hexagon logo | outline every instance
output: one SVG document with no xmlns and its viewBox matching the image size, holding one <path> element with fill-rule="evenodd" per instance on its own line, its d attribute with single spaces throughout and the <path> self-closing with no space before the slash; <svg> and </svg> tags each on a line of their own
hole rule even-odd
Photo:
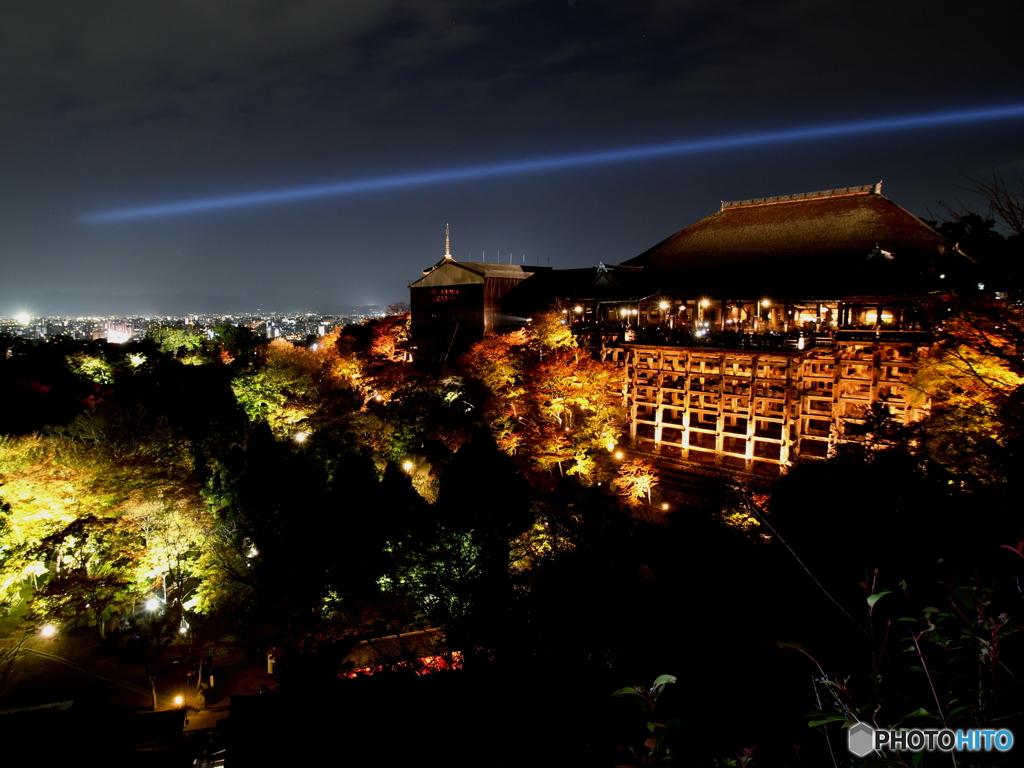
<svg viewBox="0 0 1024 768">
<path fill-rule="evenodd" d="M 848 729 L 848 748 L 850 752 L 859 757 L 864 757 L 873 751 L 874 747 L 874 735 L 875 731 L 871 726 L 861 722 L 859 722 Z"/>
</svg>

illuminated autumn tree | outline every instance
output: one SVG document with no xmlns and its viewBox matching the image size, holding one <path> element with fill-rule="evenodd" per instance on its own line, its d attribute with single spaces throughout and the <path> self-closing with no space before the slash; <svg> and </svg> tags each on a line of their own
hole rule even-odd
<svg viewBox="0 0 1024 768">
<path fill-rule="evenodd" d="M 325 388 L 330 386 L 328 379 L 330 372 L 322 356 L 306 348 L 298 347 L 283 339 L 276 339 L 259 350 L 257 363 L 249 370 L 236 377 L 231 386 L 240 405 L 252 421 L 265 420 L 278 436 L 289 436 L 313 413 Z"/>
<path fill-rule="evenodd" d="M 83 352 L 72 353 L 67 358 L 68 369 L 73 372 L 97 384 L 109 384 L 113 382 L 114 376 L 114 367 L 106 360 L 99 356 L 87 354 Z"/>
<path fill-rule="evenodd" d="M 460 358 L 459 366 L 468 376 L 483 386 L 485 394 L 483 406 L 483 417 L 491 428 L 499 447 L 507 453 L 515 455 L 523 438 L 517 427 L 522 416 L 524 390 L 521 379 L 523 365 L 522 350 L 529 340 L 525 331 L 520 330 L 512 333 L 488 336 L 473 345 L 467 353 Z"/>
<path fill-rule="evenodd" d="M 45 620 L 69 623 L 82 617 L 89 617 L 98 630 L 101 637 L 106 637 L 106 621 L 110 615 L 129 609 L 142 596 L 142 589 L 137 577 L 143 550 L 140 532 L 135 522 L 124 518 L 101 518 L 86 516 L 75 520 L 39 542 L 30 552 L 30 556 L 43 562 L 48 570 L 46 581 L 36 590 L 30 606 L 30 614 Z"/>
<path fill-rule="evenodd" d="M 542 353 L 555 350 L 576 349 L 578 345 L 564 313 L 556 307 L 546 311 L 535 314 L 526 330 L 533 346 L 542 351 Z"/>
<path fill-rule="evenodd" d="M 161 351 L 167 354 L 180 357 L 199 352 L 203 348 L 204 335 L 201 330 L 192 326 L 170 325 L 153 326 L 147 333 L 147 338 L 151 339 Z"/>
<path fill-rule="evenodd" d="M 357 340 L 345 329 L 339 329 L 334 330 L 323 337 L 318 343 L 316 352 L 323 364 L 325 376 L 339 384 L 353 386 L 362 375 L 362 363 L 359 357 Z"/>
<path fill-rule="evenodd" d="M 485 415 L 501 448 L 532 463 L 540 470 L 589 476 L 596 468 L 595 456 L 610 450 L 616 443 L 624 420 L 622 408 L 622 370 L 596 361 L 579 349 L 560 313 L 552 311 L 535 316 L 530 326 L 514 333 L 488 337 L 474 345 L 461 362 L 464 370 L 483 385 L 490 396 L 485 404 Z"/>
<path fill-rule="evenodd" d="M 405 361 L 406 357 L 405 345 L 409 337 L 409 331 L 408 327 L 410 317 L 407 313 L 389 316 L 372 322 L 371 326 L 372 330 L 368 352 L 370 356 L 377 358 L 385 362 L 397 363 Z"/>
<path fill-rule="evenodd" d="M 931 399 L 932 413 L 919 428 L 920 444 L 929 460 L 934 460 L 969 484 L 1003 485 L 1007 479 L 1006 461 L 1010 458 L 1007 453 L 1022 433 L 1024 409 L 1024 366 L 1018 353 L 1024 343 L 1024 309 L 1005 302 L 976 301 L 962 304 L 946 324 L 941 343 L 935 353 L 921 361 L 915 383 L 919 392 Z"/>
<path fill-rule="evenodd" d="M 137 588 L 146 588 L 174 571 L 143 562 L 148 537 L 152 537 L 155 557 L 169 549 L 172 529 L 187 522 L 190 528 L 206 528 L 209 522 L 199 522 L 209 514 L 199 497 L 199 485 L 189 447 L 170 427 L 165 419 L 137 405 L 128 408 L 109 402 L 85 412 L 67 426 L 53 429 L 46 435 L 0 438 L 0 482 L 7 508 L 0 546 L 8 555 L 0 558 L 0 599 L 16 600 L 25 581 L 37 584 L 43 575 L 52 580 L 54 559 L 47 565 L 45 541 L 56 542 L 62 547 L 86 547 L 75 557 L 79 564 L 67 585 L 69 591 L 95 590 L 124 591 L 125 568 L 91 571 L 93 562 L 118 562 L 118 557 L 103 549 L 104 539 L 123 541 L 133 537 L 139 551 L 130 579 Z M 179 574 L 194 555 L 200 535 L 195 533 L 191 547 L 185 547 L 177 555 Z M 166 510 L 159 524 L 152 512 L 157 509 Z M 84 557 L 95 550 L 99 561 Z M 50 586 L 50 603 L 58 597 Z M 111 604 L 99 596 L 95 604 Z M 79 531 L 83 520 L 92 522 Z"/>
<path fill-rule="evenodd" d="M 631 508 L 640 506 L 645 502 L 650 503 L 653 489 L 658 483 L 657 475 L 652 464 L 642 459 L 631 459 L 624 462 L 618 472 L 614 484 L 620 495 Z"/>
<path fill-rule="evenodd" d="M 593 360 L 576 350 L 565 349 L 553 353 L 530 367 L 524 377 L 526 395 L 538 422 L 547 426 L 548 440 L 554 442 L 557 438 L 562 444 L 563 461 L 577 457 L 572 470 L 577 474 L 585 475 L 594 455 L 609 452 L 617 442 L 624 420 L 621 393 L 622 370 Z"/>
<path fill-rule="evenodd" d="M 161 589 L 163 603 L 176 607 L 179 613 L 182 605 L 187 605 L 198 585 L 200 569 L 199 560 L 201 551 L 212 532 L 214 522 L 206 507 L 198 503 L 190 504 L 186 503 L 168 504 L 159 499 L 136 507 L 125 513 L 124 519 L 136 525 L 146 545 L 145 551 L 139 562 L 141 579 Z"/>
</svg>

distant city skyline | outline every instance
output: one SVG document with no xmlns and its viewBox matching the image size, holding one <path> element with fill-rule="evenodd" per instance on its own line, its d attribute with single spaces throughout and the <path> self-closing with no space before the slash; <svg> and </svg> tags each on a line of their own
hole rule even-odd
<svg viewBox="0 0 1024 768">
<path fill-rule="evenodd" d="M 0 317 L 0 337 L 20 338 L 36 344 L 58 339 L 70 339 L 78 341 L 106 341 L 117 345 L 143 339 L 155 328 L 172 326 L 187 327 L 204 332 L 209 339 L 216 338 L 216 327 L 226 324 L 246 327 L 269 339 L 283 339 L 298 343 L 305 343 L 323 336 L 337 328 L 385 316 L 385 310 L 374 307 L 363 307 L 342 313 L 286 312 L 262 311 L 235 313 L 210 313 L 85 316 L 71 316 L 65 315 Z"/>
<path fill-rule="evenodd" d="M 249 313 L 260 311 L 282 313 L 352 314 L 362 310 L 385 309 L 386 305 L 377 304 L 355 305 L 338 302 L 321 301 L 304 303 L 300 297 L 292 301 L 274 301 L 273 296 L 262 302 L 258 298 L 236 297 L 230 298 L 185 292 L 177 294 L 115 295 L 111 294 L 49 294 L 27 295 L 22 298 L 0 302 L 0 318 L 12 318 L 23 313 L 33 317 L 126 316 L 212 314 L 219 315 Z"/>
</svg>

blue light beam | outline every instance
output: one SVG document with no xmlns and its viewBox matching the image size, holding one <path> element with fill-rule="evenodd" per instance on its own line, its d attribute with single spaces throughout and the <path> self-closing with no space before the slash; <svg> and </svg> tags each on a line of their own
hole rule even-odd
<svg viewBox="0 0 1024 768">
<path fill-rule="evenodd" d="M 132 207 L 86 214 L 79 219 L 88 223 L 104 223 L 198 213 L 326 197 L 349 195 L 514 174 L 519 174 L 705 152 L 714 152 L 762 145 L 942 126 L 954 124 L 1024 117 L 1024 105 L 1008 105 L 981 109 L 876 119 L 688 141 L 482 165 L 361 179 L 318 185 Z"/>
</svg>

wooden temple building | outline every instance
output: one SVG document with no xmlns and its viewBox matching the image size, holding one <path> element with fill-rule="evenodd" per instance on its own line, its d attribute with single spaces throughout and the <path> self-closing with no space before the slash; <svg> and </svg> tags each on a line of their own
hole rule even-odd
<svg viewBox="0 0 1024 768">
<path fill-rule="evenodd" d="M 928 404 L 912 386 L 919 360 L 933 350 L 933 329 L 945 319 L 953 293 L 979 289 L 974 262 L 938 232 L 882 195 L 880 184 L 793 195 L 722 203 L 718 212 L 691 225 L 623 264 L 584 270 L 553 270 L 524 279 L 504 293 L 503 304 L 507 316 L 523 316 L 558 301 L 581 342 L 599 358 L 625 368 L 632 448 L 659 461 L 758 475 L 776 475 L 799 457 L 826 457 L 839 443 L 865 439 L 865 418 L 874 403 L 884 405 L 898 422 L 909 423 L 923 416 Z"/>
<path fill-rule="evenodd" d="M 430 365 L 440 365 L 459 356 L 475 341 L 509 323 L 502 320 L 501 298 L 535 271 L 548 268 L 480 262 L 458 262 L 450 253 L 450 231 L 446 226 L 446 242 L 445 253 L 441 261 L 424 270 L 421 278 L 410 284 L 411 330 L 414 356 L 419 362 Z"/>
</svg>

